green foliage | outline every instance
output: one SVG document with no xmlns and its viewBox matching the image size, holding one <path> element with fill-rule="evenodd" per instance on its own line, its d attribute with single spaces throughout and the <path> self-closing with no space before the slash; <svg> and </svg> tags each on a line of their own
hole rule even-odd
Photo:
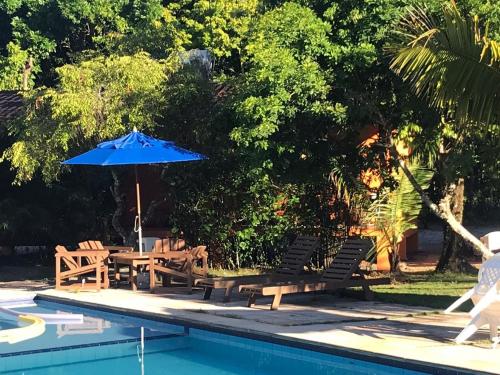
<svg viewBox="0 0 500 375">
<path fill-rule="evenodd" d="M 75 65 L 67 65 L 57 69 L 60 83 L 58 87 L 34 92 L 27 100 L 26 115 L 14 123 L 10 130 L 17 140 L 3 153 L 3 159 L 8 160 L 16 171 L 16 183 L 30 181 L 37 170 L 41 170 L 44 179 L 49 182 L 57 178 L 61 171 L 60 162 L 76 151 L 92 145 L 99 141 L 120 135 L 135 127 L 142 130 L 151 131 L 155 124 L 155 112 L 162 101 L 161 89 L 165 81 L 168 66 L 158 61 L 152 60 L 147 54 L 138 54 L 133 56 L 98 58 Z"/>
<path fill-rule="evenodd" d="M 500 114 L 500 45 L 495 41 L 482 34 L 477 19 L 463 18 L 453 2 L 444 7 L 444 23 L 441 27 L 426 10 L 421 8 L 412 8 L 400 24 L 401 44 L 395 47 L 396 51 L 391 66 L 403 79 L 409 82 L 417 94 L 428 98 L 431 105 L 451 114 L 459 123 L 466 123 L 470 121 L 490 123 L 498 119 Z"/>
<path fill-rule="evenodd" d="M 7 45 L 7 56 L 5 57 L 0 56 L 0 90 L 18 90 L 22 89 L 22 74 L 25 64 L 28 59 L 28 52 L 23 50 L 17 45 L 12 42 Z M 31 84 L 33 83 L 31 79 Z"/>
<path fill-rule="evenodd" d="M 181 18 L 194 36 L 199 44 L 210 50 L 217 57 L 230 57 L 234 49 L 241 54 L 242 44 L 242 40 L 246 35 L 253 17 L 257 16 L 257 12 L 261 2 L 260 0 L 217 0 L 213 1 L 201 0 L 186 0 L 179 2 L 189 10 Z M 171 5 L 170 9 L 180 9 L 179 5 Z"/>
<path fill-rule="evenodd" d="M 248 69 L 244 76 L 239 95 L 235 104 L 236 115 L 241 124 L 232 131 L 231 136 L 238 144 L 260 148 L 265 150 L 270 147 L 271 136 L 280 130 L 280 126 L 294 126 L 290 123 L 300 114 L 304 116 L 332 116 L 342 120 L 345 110 L 341 105 L 332 105 L 327 99 L 329 88 L 326 72 L 320 66 L 318 60 L 328 54 L 330 45 L 327 36 L 329 29 L 328 25 L 322 21 L 310 10 L 293 3 L 288 4 L 267 13 L 262 17 L 252 30 L 244 57 L 244 62 Z M 278 153 L 297 151 L 288 145 L 277 145 L 272 145 Z"/>
<path fill-rule="evenodd" d="M 390 71 L 384 46 L 405 6 L 415 0 L 358 0 L 334 2 L 323 0 L 282 1 L 278 0 L 184 0 L 165 2 L 158 0 L 0 0 L 0 20 L 6 31 L 0 35 L 0 75 L 2 88 L 19 88 L 24 61 L 31 55 L 35 63 L 30 83 L 37 89 L 26 94 L 25 116 L 10 126 L 3 159 L 9 161 L 16 175 L 14 182 L 59 181 L 46 189 L 69 195 L 81 178 L 78 171 L 60 167 L 59 161 L 95 146 L 101 140 L 119 136 L 134 127 L 208 155 L 210 160 L 198 164 L 162 166 L 162 185 L 157 194 L 166 207 L 154 215 L 155 226 L 170 227 L 183 233 L 192 243 L 208 243 L 214 264 L 235 266 L 272 264 L 292 233 L 322 234 L 327 239 L 350 223 L 349 213 L 365 203 L 366 192 L 358 181 L 360 171 L 386 163 L 384 151 L 377 148 L 359 149 L 360 135 L 375 124 L 384 138 L 398 127 L 400 138 L 408 140 L 432 161 L 431 154 L 443 143 L 447 146 L 470 140 L 473 131 L 459 132 L 445 115 L 441 120 L 411 94 Z M 91 192 L 86 196 L 83 188 L 71 196 L 75 206 L 80 199 L 86 214 L 99 213 L 99 227 L 86 226 L 76 217 L 73 225 L 84 228 L 66 232 L 63 239 L 101 232 L 110 227 L 111 208 L 92 198 L 108 190 L 109 175 L 104 170 L 90 177 L 99 184 L 84 187 Z M 493 3 L 469 0 L 460 3 L 461 11 L 489 17 L 490 37 L 496 35 L 499 18 Z M 181 63 L 192 49 L 208 50 L 214 61 L 209 75 L 196 64 Z M 465 167 L 453 173 L 484 168 L 484 150 L 470 146 L 462 155 L 474 155 L 472 163 L 461 163 Z M 443 0 L 429 0 L 429 6 L 437 15 Z M 12 214 L 11 229 L 26 216 L 21 212 Z M 10 211 L 17 205 L 10 200 L 1 206 Z M 50 219 L 49 209 L 32 209 Z M 62 232 L 56 224 L 43 233 Z M 403 184 L 387 185 L 384 195 Z M 496 137 L 486 131 L 476 138 Z"/>
<path fill-rule="evenodd" d="M 145 51 L 157 58 L 166 58 L 182 50 L 191 43 L 191 36 L 173 10 L 162 6 L 159 2 L 153 1 L 144 4 L 138 1 L 133 4 L 133 22 L 130 22 L 126 31 L 122 32 L 111 33 L 106 36 L 106 42 L 109 49 L 127 54 Z"/>
</svg>

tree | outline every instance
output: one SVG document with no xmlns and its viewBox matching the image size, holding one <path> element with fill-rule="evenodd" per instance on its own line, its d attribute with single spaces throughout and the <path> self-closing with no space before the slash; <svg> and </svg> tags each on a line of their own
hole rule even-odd
<svg viewBox="0 0 500 375">
<path fill-rule="evenodd" d="M 66 65 L 56 69 L 60 84 L 57 88 L 40 89 L 33 92 L 26 98 L 25 114 L 10 125 L 9 131 L 16 141 L 3 152 L 2 160 L 8 160 L 16 174 L 14 182 L 18 184 L 32 180 L 39 170 L 47 184 L 58 179 L 62 170 L 60 162 L 69 157 L 95 146 L 98 142 L 122 135 L 134 127 L 151 133 L 157 125 L 157 110 L 163 103 L 162 91 L 167 76 L 172 70 L 174 66 L 152 59 L 145 53 L 140 53 L 133 56 L 122 56 L 100 57 L 74 65 Z M 130 235 L 120 224 L 120 214 L 123 210 L 118 174 L 114 173 L 115 182 L 113 192 L 118 205 L 113 224 L 118 233 L 126 240 Z"/>
<path fill-rule="evenodd" d="M 401 20 L 399 32 L 401 39 L 395 50 L 395 56 L 391 65 L 392 69 L 411 85 L 417 95 L 426 97 L 431 105 L 441 111 L 452 119 L 457 133 L 472 129 L 479 129 L 497 120 L 500 113 L 500 45 L 483 34 L 477 18 L 464 20 L 453 1 L 444 8 L 444 24 L 441 26 L 421 8 L 411 8 L 406 17 Z M 450 206 L 457 184 L 451 183 L 445 196 L 438 205 L 432 202 L 405 166 L 401 165 L 410 180 L 432 212 L 445 221 L 458 235 L 471 244 L 485 256 L 491 256 L 491 252 L 475 237 L 461 225 L 451 210 Z M 394 157 L 399 156 L 393 151 Z"/>
<path fill-rule="evenodd" d="M 23 50 L 17 45 L 11 42 L 7 46 L 7 57 L 0 56 L 0 90 L 20 90 L 24 88 L 28 88 L 33 85 L 33 76 L 26 77 L 26 87 L 24 87 L 23 75 L 26 65 L 29 60 L 29 56 L 28 52 Z"/>
</svg>

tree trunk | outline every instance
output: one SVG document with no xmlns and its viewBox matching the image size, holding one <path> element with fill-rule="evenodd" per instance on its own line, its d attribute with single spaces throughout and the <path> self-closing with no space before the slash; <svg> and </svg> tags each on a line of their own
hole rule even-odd
<svg viewBox="0 0 500 375">
<path fill-rule="evenodd" d="M 476 250 L 486 258 L 493 256 L 493 253 L 477 238 L 471 233 L 456 219 L 451 210 L 450 203 L 451 195 L 447 194 L 441 200 L 438 205 L 433 202 L 415 179 L 411 172 L 400 158 L 393 144 L 389 149 L 392 155 L 398 162 L 400 166 L 412 185 L 419 194 L 423 202 L 431 211 L 435 215 L 446 222 L 452 230 L 466 242 L 470 244 Z M 456 188 L 453 183 L 449 186 L 451 190 Z"/>
<path fill-rule="evenodd" d="M 110 188 L 113 197 L 115 201 L 116 207 L 115 211 L 112 218 L 112 225 L 115 230 L 120 236 L 124 245 L 128 245 L 129 241 L 129 232 L 125 229 L 121 223 L 121 219 L 126 210 L 125 194 L 121 193 L 121 184 L 118 173 L 114 170 L 112 170 L 113 184 Z"/>
<path fill-rule="evenodd" d="M 476 270 L 466 261 L 467 246 L 459 235 L 453 231 L 449 225 L 445 225 L 443 240 L 443 250 L 435 271 L 443 272 L 447 270 L 455 272 L 470 272 Z M 455 185 L 449 186 L 446 190 L 447 195 L 446 199 L 451 202 L 451 211 L 457 221 L 461 224 L 463 219 L 464 201 L 464 178 L 459 178 Z M 453 190 L 451 188 L 455 186 Z"/>
</svg>

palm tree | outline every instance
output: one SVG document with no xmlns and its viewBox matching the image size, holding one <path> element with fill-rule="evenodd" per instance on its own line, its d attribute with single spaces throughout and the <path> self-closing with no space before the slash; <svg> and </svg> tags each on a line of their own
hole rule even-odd
<svg viewBox="0 0 500 375">
<path fill-rule="evenodd" d="M 422 8 L 410 8 L 407 14 L 400 23 L 398 34 L 401 40 L 391 64 L 391 68 L 406 81 L 410 84 L 417 95 L 427 98 L 431 106 L 448 113 L 459 123 L 463 124 L 471 122 L 478 124 L 488 124 L 500 119 L 500 43 L 489 39 L 487 35 L 482 33 L 478 18 L 463 18 L 453 0 L 444 6 L 442 27 Z"/>
<path fill-rule="evenodd" d="M 500 44 L 488 38 L 487 32 L 482 31 L 477 17 L 463 18 L 453 0 L 444 7 L 442 24 L 437 22 L 426 9 L 417 7 L 409 8 L 407 15 L 400 22 L 397 34 L 399 39 L 397 43 L 391 46 L 390 51 L 394 56 L 391 63 L 391 69 L 410 85 L 417 95 L 428 100 L 429 104 L 453 120 L 457 126 L 478 130 L 500 120 Z M 492 256 L 491 252 L 456 219 L 450 207 L 450 201 L 453 196 L 453 189 L 446 189 L 447 193 L 438 205 L 432 202 L 405 164 L 400 159 L 400 166 L 424 202 L 434 214 L 447 222 L 452 230 L 487 257 Z M 397 158 L 397 154 L 392 147 L 391 152 Z"/>
<path fill-rule="evenodd" d="M 399 245 L 405 233 L 409 230 L 417 227 L 417 221 L 421 211 L 422 205 L 422 200 L 411 184 L 408 178 L 400 170 L 393 174 L 395 184 L 394 188 L 386 187 L 380 191 L 376 200 L 371 203 L 363 219 L 365 225 L 373 224 L 383 235 L 383 243 L 387 244 L 391 262 L 391 271 L 395 271 L 399 263 L 399 256 L 398 251 Z M 417 160 L 412 160 L 407 167 L 422 188 L 427 189 L 433 174 L 432 170 L 420 166 Z"/>
</svg>

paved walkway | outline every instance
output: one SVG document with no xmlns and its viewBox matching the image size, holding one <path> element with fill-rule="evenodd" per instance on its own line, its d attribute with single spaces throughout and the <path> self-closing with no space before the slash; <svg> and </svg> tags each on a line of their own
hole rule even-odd
<svg viewBox="0 0 500 375">
<path fill-rule="evenodd" d="M 474 336 L 475 343 L 466 345 L 455 345 L 451 340 L 457 335 L 468 320 L 466 314 L 458 313 L 450 316 L 437 313 L 427 308 L 419 308 L 375 302 L 355 301 L 324 295 L 313 297 L 309 295 L 295 298 L 286 298 L 279 311 L 270 311 L 265 303 L 270 301 L 263 299 L 257 308 L 251 309 L 245 307 L 245 302 L 240 299 L 230 303 L 220 303 L 222 297 L 216 293 L 212 302 L 201 301 L 201 291 L 191 295 L 180 294 L 154 295 L 147 292 L 132 292 L 120 289 L 110 289 L 96 293 L 88 292 L 72 293 L 50 289 L 37 292 L 38 294 L 134 311 L 147 312 L 221 327 L 242 329 L 265 334 L 311 341 L 322 344 L 392 356 L 396 356 L 406 360 L 424 361 L 441 365 L 500 374 L 500 349 L 489 349 L 488 336 L 485 330 Z M 0 293 L 7 291 L 0 289 Z"/>
</svg>

